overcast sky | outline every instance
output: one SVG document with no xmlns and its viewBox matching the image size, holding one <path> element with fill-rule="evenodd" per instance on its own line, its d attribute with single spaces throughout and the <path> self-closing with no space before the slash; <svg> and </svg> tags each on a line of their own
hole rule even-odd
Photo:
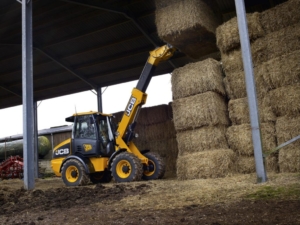
<svg viewBox="0 0 300 225">
<path fill-rule="evenodd" d="M 90 91 L 87 91 L 71 95 L 45 100 L 38 103 L 38 129 L 44 129 L 56 126 L 69 125 L 72 123 L 65 122 L 65 118 L 70 116 L 75 113 L 75 107 L 77 112 L 97 111 L 97 96 Z M 113 113 L 121 111 L 124 111 L 131 94 L 132 89 L 136 86 L 137 81 L 133 81 L 117 85 L 109 86 L 106 90 L 102 89 L 104 92 L 102 97 L 103 101 L 103 113 Z M 146 92 L 148 94 L 147 103 L 142 107 L 147 107 L 162 104 L 167 104 L 172 101 L 171 84 L 171 74 L 153 77 Z M 0 122 L 1 126 L 0 133 L 0 138 L 9 137 L 9 136 L 23 133 L 23 117 L 22 106 L 17 106 L 0 110 Z"/>
</svg>

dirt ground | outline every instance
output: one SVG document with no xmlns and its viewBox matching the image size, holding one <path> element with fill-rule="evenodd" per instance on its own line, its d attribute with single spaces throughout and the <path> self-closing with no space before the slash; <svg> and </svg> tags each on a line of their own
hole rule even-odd
<svg viewBox="0 0 300 225">
<path fill-rule="evenodd" d="M 184 181 L 179 181 L 175 179 L 167 179 L 126 183 L 91 184 L 84 187 L 65 187 L 60 178 L 36 179 L 35 184 L 35 189 L 31 191 L 24 190 L 22 180 L 6 180 L 0 181 L 0 224 L 122 224 L 207 224 L 211 225 L 236 224 L 300 224 L 300 174 L 268 174 L 268 182 L 261 184 L 256 184 L 256 174 L 249 175 L 237 175 L 220 179 L 204 179 Z"/>
</svg>

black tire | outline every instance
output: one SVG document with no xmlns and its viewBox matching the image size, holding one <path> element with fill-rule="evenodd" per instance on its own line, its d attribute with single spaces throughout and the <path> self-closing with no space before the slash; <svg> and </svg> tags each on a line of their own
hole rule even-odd
<svg viewBox="0 0 300 225">
<path fill-rule="evenodd" d="M 131 153 L 127 152 L 122 152 L 114 158 L 111 165 L 111 169 L 112 175 L 115 181 L 118 182 L 129 182 L 141 180 L 142 175 L 143 171 L 142 164 L 138 157 L 137 157 Z"/>
<path fill-rule="evenodd" d="M 144 156 L 148 158 L 148 161 L 149 167 L 144 167 L 144 169 L 142 179 L 147 180 L 161 179 L 164 176 L 165 172 L 165 165 L 164 161 L 160 155 L 156 153 L 152 152 L 149 152 L 144 154 Z"/>
<path fill-rule="evenodd" d="M 70 159 L 63 164 L 62 171 L 62 179 L 66 186 L 82 186 L 88 184 L 89 180 L 89 178 L 85 171 L 84 167 L 82 164 L 82 163 L 75 159 Z"/>
<path fill-rule="evenodd" d="M 112 177 L 110 171 L 104 170 L 106 171 L 91 173 L 90 176 L 90 180 L 93 184 L 104 183 L 109 183 L 112 179 Z"/>
</svg>

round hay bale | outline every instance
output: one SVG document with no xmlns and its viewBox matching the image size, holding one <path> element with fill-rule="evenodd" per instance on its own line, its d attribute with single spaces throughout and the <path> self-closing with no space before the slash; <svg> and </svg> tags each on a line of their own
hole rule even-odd
<svg viewBox="0 0 300 225">
<path fill-rule="evenodd" d="M 238 25 L 237 21 L 237 17 L 235 17 L 218 27 L 216 30 L 217 45 L 220 50 L 224 53 L 225 53 L 233 49 L 241 47 L 240 46 L 240 41 Z M 255 40 L 260 37 L 264 36 L 265 33 L 262 27 L 260 20 L 260 13 L 256 12 L 252 14 L 247 14 L 247 18 L 249 37 L 251 41 Z"/>
<path fill-rule="evenodd" d="M 264 82 L 269 90 L 278 88 L 284 86 L 291 85 L 296 83 L 300 83 L 300 49 L 289 54 L 280 56 L 276 58 L 270 60 L 264 63 L 260 66 L 260 74 L 262 74 L 264 79 Z"/>
<path fill-rule="evenodd" d="M 278 117 L 284 116 L 287 115 L 292 116 L 296 116 L 300 114 L 300 104 L 298 104 L 298 102 L 300 98 L 300 84 L 296 84 L 294 85 L 290 85 L 278 88 L 270 91 L 268 94 L 267 98 L 269 98 L 269 101 L 265 103 L 266 105 L 270 106 L 274 114 Z"/>
<path fill-rule="evenodd" d="M 225 91 L 223 81 L 223 75 L 221 69 L 220 62 L 210 58 L 203 61 L 188 64 L 182 67 L 175 69 L 172 74 L 171 79 L 173 99 L 177 99 L 186 97 L 209 91 L 213 91 L 225 96 Z"/>
<path fill-rule="evenodd" d="M 300 149 L 299 147 L 291 146 L 287 146 L 279 150 L 279 166 L 280 172 L 300 172 Z"/>
<path fill-rule="evenodd" d="M 262 26 L 266 33 L 271 33 L 279 30 L 291 25 L 299 22 L 300 20 L 300 4 L 299 0 L 290 0 L 288 1 L 283 3 L 261 13 L 261 22 Z"/>
<path fill-rule="evenodd" d="M 227 72 L 226 75 L 226 81 L 228 86 L 228 94 L 230 98 L 230 99 L 234 99 L 243 98 L 247 96 L 245 77 L 244 71 L 238 71 L 236 72 Z M 268 90 L 264 82 L 262 74 L 260 73 L 255 69 L 254 72 L 255 81 L 256 89 L 256 94 L 259 99 L 266 95 L 266 94 Z"/>
<path fill-rule="evenodd" d="M 226 126 L 225 126 L 219 125 L 221 126 L 209 126 L 203 127 L 196 129 L 177 132 L 177 139 L 178 145 L 179 155 L 183 155 L 212 149 L 227 149 L 228 147 L 227 141 L 226 138 Z"/>
<path fill-rule="evenodd" d="M 229 117 L 233 125 L 248 124 L 250 124 L 250 120 L 248 103 L 248 99 L 246 98 L 242 98 L 238 99 L 230 100 L 228 104 Z M 260 99 L 258 99 L 258 106 L 260 117 L 260 121 L 262 122 L 266 122 L 275 121 L 276 119 L 275 115 L 273 114 L 271 109 L 269 108 L 271 107 L 264 107 L 264 101 Z"/>
<path fill-rule="evenodd" d="M 225 125 L 229 125 L 229 122 L 227 106 L 224 97 L 214 92 L 209 91 L 209 92 L 175 100 L 173 102 L 173 109 L 174 123 L 176 131 L 192 129 L 204 126 Z"/>
<path fill-rule="evenodd" d="M 169 120 L 162 123 L 155 124 L 144 126 L 144 130 L 142 133 L 145 135 L 141 138 L 145 141 L 152 141 L 163 140 L 171 138 L 176 138 L 176 133 L 173 121 Z"/>
<path fill-rule="evenodd" d="M 167 6 L 165 7 L 166 1 L 163 2 L 164 7 L 155 9 L 155 20 L 157 28 L 158 36 L 167 43 L 171 44 L 189 56 L 196 59 L 213 52 L 218 51 L 215 42 L 215 29 L 220 23 L 208 5 L 199 0 L 182 0 L 180 1 L 169 1 Z"/>
<path fill-rule="evenodd" d="M 296 117 L 290 117 L 286 116 L 280 117 L 277 119 L 276 124 L 275 126 L 276 130 L 277 141 L 279 145 L 286 142 L 299 135 L 300 135 L 300 114 Z M 300 140 L 298 140 L 288 145 L 287 147 L 296 147 L 300 148 Z"/>
<path fill-rule="evenodd" d="M 180 180 L 185 180 L 205 178 L 216 178 L 228 176 L 234 172 L 234 166 L 236 157 L 233 151 L 229 149 L 216 149 L 214 150 L 206 151 L 189 154 L 182 156 L 178 156 L 177 163 L 177 178 Z"/>
<path fill-rule="evenodd" d="M 230 149 L 234 150 L 238 155 L 247 156 L 253 156 L 254 154 L 252 139 L 251 125 L 249 124 L 244 124 L 240 125 L 235 125 L 228 128 L 226 134 L 227 139 Z M 273 123 L 261 123 L 261 136 L 263 148 L 264 152 L 272 149 L 276 147 L 275 127 Z"/>
<path fill-rule="evenodd" d="M 254 157 L 244 156 L 238 156 L 236 162 L 236 169 L 238 173 L 245 174 L 255 173 L 256 172 L 255 159 Z M 265 168 L 267 172 L 278 172 L 279 170 L 278 164 L 278 160 L 277 156 L 267 156 L 265 160 Z"/>
</svg>

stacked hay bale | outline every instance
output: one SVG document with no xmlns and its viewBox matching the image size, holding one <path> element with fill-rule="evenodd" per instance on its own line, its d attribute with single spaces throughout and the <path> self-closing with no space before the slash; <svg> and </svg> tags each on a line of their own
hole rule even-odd
<svg viewBox="0 0 300 225">
<path fill-rule="evenodd" d="M 206 60 L 194 63 L 188 64 L 183 67 L 174 70 L 171 80 L 173 96 L 173 115 L 174 123 L 177 134 L 178 149 L 177 170 L 177 178 L 182 180 L 191 179 L 224 177 L 234 171 L 234 152 L 229 149 L 225 135 L 226 128 L 229 124 L 227 105 L 225 98 L 225 89 L 222 81 L 223 77 L 219 61 L 212 59 L 206 59 Z"/>
<path fill-rule="evenodd" d="M 142 108 L 139 115 L 136 126 L 135 131 L 140 136 L 133 141 L 140 150 L 149 149 L 150 151 L 159 153 L 165 161 L 166 167 L 165 178 L 176 177 L 176 162 L 178 151 L 176 136 L 174 125 L 172 118 L 172 113 L 171 104 L 167 105 L 163 104 L 163 105 Z M 115 114 L 117 121 L 120 121 L 123 115 L 123 112 L 119 112 Z"/>
<path fill-rule="evenodd" d="M 197 59 L 214 52 L 218 52 L 215 42 L 216 42 L 215 31 L 220 22 L 207 2 L 211 2 L 212 1 L 192 0 L 156 0 L 155 20 L 159 37 L 167 43 L 171 44 L 192 58 Z"/>
<path fill-rule="evenodd" d="M 266 152 L 277 146 L 276 135 L 280 144 L 280 131 L 277 117 L 297 112 L 299 113 L 299 104 L 290 104 L 295 99 L 299 92 L 299 86 L 294 84 L 299 81 L 299 62 L 300 38 L 300 2 L 297 0 L 291 0 L 269 10 L 259 13 L 248 14 L 247 16 L 249 35 L 251 42 L 251 48 L 259 110 L 260 114 L 261 129 L 263 148 Z M 251 141 L 251 132 L 248 106 L 246 96 L 245 82 L 237 24 L 237 19 L 234 18 L 217 28 L 217 44 L 221 52 L 223 68 L 225 72 L 226 76 L 224 80 L 226 91 L 229 98 L 229 116 L 233 125 L 227 129 L 227 137 L 229 145 L 239 156 L 238 162 L 238 172 L 245 173 L 255 172 L 255 167 L 253 155 L 253 147 Z M 277 154 L 267 157 L 267 171 L 278 171 L 278 165 Z M 283 168 L 282 163 L 280 163 L 280 168 Z"/>
</svg>

